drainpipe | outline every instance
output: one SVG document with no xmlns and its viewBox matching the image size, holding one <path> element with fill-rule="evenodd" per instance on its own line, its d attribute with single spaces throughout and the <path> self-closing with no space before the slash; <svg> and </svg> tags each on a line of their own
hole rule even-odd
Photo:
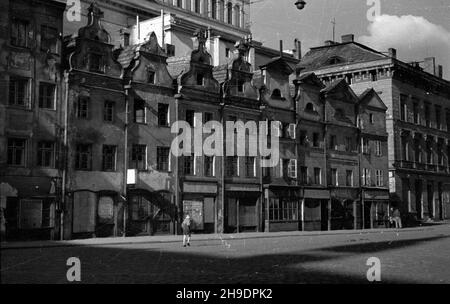
<svg viewBox="0 0 450 304">
<path fill-rule="evenodd" d="M 323 98 L 323 110 L 324 130 L 323 148 L 324 156 L 324 179 L 326 188 L 328 189 L 328 170 L 327 149 L 327 135 L 328 129 L 326 113 L 326 94 Z M 330 210 L 328 210 L 328 220 L 327 227 L 329 231 L 330 229 Z M 329 190 L 330 198 L 329 198 L 327 203 L 327 207 L 330 208 L 331 202 L 331 190 Z"/>
<path fill-rule="evenodd" d="M 124 146 L 123 167 L 124 165 L 123 172 L 123 201 L 124 199 L 123 206 L 123 237 L 126 237 L 127 221 L 127 210 L 128 206 L 127 191 L 127 186 L 128 164 L 128 129 L 129 95 L 129 91 L 132 85 L 128 84 L 124 86 L 125 100 L 125 106 L 124 129 Z"/>
<path fill-rule="evenodd" d="M 67 173 L 68 151 L 67 145 L 68 143 L 68 108 L 69 86 L 69 74 L 66 70 L 64 73 L 64 125 L 63 144 L 64 158 L 62 177 L 62 186 L 61 193 L 62 203 L 60 217 L 60 241 L 64 240 L 64 219 L 66 203 L 66 187 Z"/>
</svg>

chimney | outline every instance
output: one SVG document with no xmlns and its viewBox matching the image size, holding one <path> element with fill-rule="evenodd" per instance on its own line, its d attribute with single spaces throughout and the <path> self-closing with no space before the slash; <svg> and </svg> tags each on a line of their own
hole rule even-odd
<svg viewBox="0 0 450 304">
<path fill-rule="evenodd" d="M 129 46 L 130 44 L 130 33 L 129 33 L 124 29 L 122 29 L 119 31 L 120 35 L 120 41 L 122 46 L 125 47 Z"/>
<path fill-rule="evenodd" d="M 341 39 L 342 43 L 347 43 L 354 42 L 354 34 L 349 34 L 341 36 Z"/>
<path fill-rule="evenodd" d="M 294 54 L 296 59 L 301 60 L 302 56 L 301 43 L 301 41 L 296 38 L 294 41 L 295 49 L 293 51 Z"/>
<path fill-rule="evenodd" d="M 437 74 L 436 67 L 436 62 L 435 57 L 428 57 L 424 59 L 424 71 L 433 75 L 435 75 Z"/>
<path fill-rule="evenodd" d="M 280 40 L 280 57 L 283 57 L 283 40 Z"/>
<path fill-rule="evenodd" d="M 392 59 L 397 59 L 397 50 L 394 48 L 389 48 L 388 51 L 389 57 L 394 58 Z"/>
<path fill-rule="evenodd" d="M 437 68 L 438 72 L 437 70 L 437 75 L 439 78 L 443 78 L 443 67 L 442 65 L 438 65 L 438 70 Z"/>
</svg>

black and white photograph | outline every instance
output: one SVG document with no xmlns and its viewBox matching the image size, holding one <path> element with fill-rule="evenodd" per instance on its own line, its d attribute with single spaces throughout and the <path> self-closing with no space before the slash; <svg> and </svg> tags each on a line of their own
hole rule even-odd
<svg viewBox="0 0 450 304">
<path fill-rule="evenodd" d="M 154 285 L 152 293 L 162 293 L 167 303 L 282 301 L 276 286 L 307 285 L 445 285 L 450 283 L 450 0 L 49 0 L 0 0 L 0 285 L 45 284 L 84 285 L 101 284 Z"/>
</svg>

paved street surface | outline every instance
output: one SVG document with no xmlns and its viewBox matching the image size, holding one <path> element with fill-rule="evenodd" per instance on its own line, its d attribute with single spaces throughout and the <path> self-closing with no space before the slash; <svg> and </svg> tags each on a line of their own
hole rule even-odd
<svg viewBox="0 0 450 304">
<path fill-rule="evenodd" d="M 65 263 L 69 257 L 78 257 L 81 262 L 81 283 L 275 283 L 367 283 L 366 274 L 369 268 L 366 264 L 369 257 L 378 257 L 381 262 L 381 279 L 383 283 L 450 283 L 450 224 L 399 230 L 386 230 L 351 232 L 311 233 L 300 232 L 295 233 L 264 234 L 231 235 L 193 236 L 191 247 L 182 248 L 181 242 L 173 242 L 180 237 L 173 236 L 162 238 L 120 238 L 115 244 L 103 240 L 79 242 L 76 246 L 52 246 L 50 242 L 29 248 L 19 248 L 12 243 L 2 244 L 1 257 L 1 283 L 67 283 L 66 273 L 69 268 Z"/>
</svg>

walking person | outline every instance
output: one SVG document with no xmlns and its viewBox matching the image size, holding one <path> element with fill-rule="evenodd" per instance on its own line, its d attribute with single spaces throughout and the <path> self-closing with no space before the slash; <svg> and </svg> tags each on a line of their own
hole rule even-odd
<svg viewBox="0 0 450 304">
<path fill-rule="evenodd" d="M 392 218 L 395 224 L 395 228 L 401 229 L 402 227 L 401 215 L 399 209 L 397 208 L 393 211 L 392 216 Z"/>
<path fill-rule="evenodd" d="M 191 226 L 192 222 L 190 216 L 191 215 L 187 215 L 183 222 L 181 226 L 183 231 L 183 247 L 190 246 L 191 230 Z"/>
</svg>

